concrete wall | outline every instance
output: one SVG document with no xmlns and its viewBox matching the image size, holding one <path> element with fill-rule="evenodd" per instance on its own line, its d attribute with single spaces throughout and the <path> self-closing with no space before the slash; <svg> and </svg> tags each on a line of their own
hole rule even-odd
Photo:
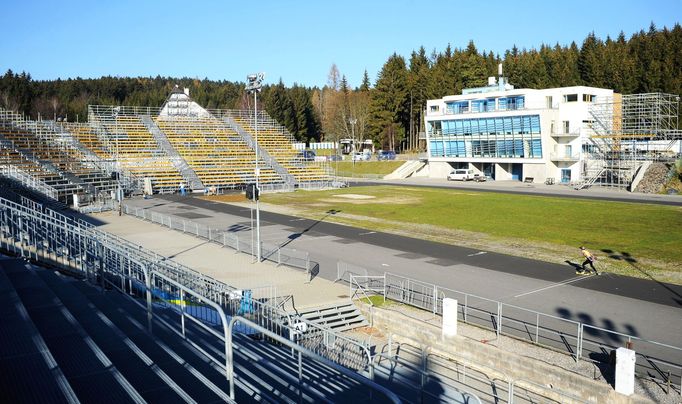
<svg viewBox="0 0 682 404">
<path fill-rule="evenodd" d="M 380 309 L 363 303 L 356 303 L 365 317 L 369 319 L 371 325 L 397 336 L 397 340 L 403 338 L 428 347 L 433 351 L 446 356 L 450 354 L 456 361 L 458 357 L 469 366 L 475 368 L 475 364 L 482 366 L 481 371 L 486 372 L 484 368 L 496 370 L 500 373 L 488 376 L 506 375 L 506 378 L 517 381 L 521 379 L 545 386 L 550 386 L 589 402 L 628 403 L 648 402 L 641 397 L 633 395 L 629 397 L 618 394 L 609 385 L 535 359 L 504 351 L 496 347 L 471 339 L 459 336 L 443 338 L 440 327 L 427 323 L 398 312 Z M 551 388 L 541 389 L 519 382 L 520 386 L 561 402 L 562 396 L 552 395 Z"/>
<path fill-rule="evenodd" d="M 534 178 L 534 183 L 544 183 L 546 176 L 546 164 L 523 164 L 523 176 L 522 180 L 525 180 L 526 177 L 530 177 Z"/>
</svg>

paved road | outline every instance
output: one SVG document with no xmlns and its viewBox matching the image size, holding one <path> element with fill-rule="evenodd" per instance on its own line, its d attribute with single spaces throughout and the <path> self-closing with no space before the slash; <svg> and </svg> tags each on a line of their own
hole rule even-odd
<svg viewBox="0 0 682 404">
<path fill-rule="evenodd" d="M 621 336 L 603 331 L 609 330 L 675 346 L 682 346 L 682 287 L 607 274 L 597 277 L 577 276 L 571 266 L 541 262 L 356 228 L 262 211 L 261 233 L 263 242 L 310 252 L 310 259 L 319 263 L 319 277 L 334 280 L 337 275 L 337 263 L 341 261 L 367 269 L 380 275 L 385 272 L 433 283 L 440 286 L 584 324 L 587 337 L 619 346 L 625 344 Z M 219 203 L 190 197 L 165 196 L 147 200 L 130 200 L 129 204 L 186 219 L 238 234 L 240 238 L 253 236 L 250 223 L 251 211 L 248 207 Z M 678 364 L 682 363 L 682 351 L 668 351 L 640 342 L 639 349 Z M 550 318 L 544 318 L 544 326 L 555 327 Z M 484 302 L 472 296 L 470 301 Z M 566 330 L 572 336 L 576 331 Z"/>
<path fill-rule="evenodd" d="M 412 238 L 403 236 L 357 228 L 321 221 L 317 221 L 269 212 L 261 211 L 261 221 L 287 226 L 292 229 L 292 234 L 313 236 L 328 235 L 360 243 L 401 251 L 406 254 L 414 254 L 413 257 L 428 257 L 438 261 L 438 265 L 446 267 L 458 264 L 470 265 L 495 271 L 551 282 L 563 282 L 573 278 L 575 274 L 569 264 L 561 265 L 491 252 L 483 254 L 479 250 Z M 648 302 L 682 308 L 682 286 L 610 274 L 606 276 L 583 278 L 578 285 L 582 288 L 612 294 Z M 167 195 L 164 199 L 179 201 L 190 205 L 246 218 L 250 218 L 250 211 L 239 206 L 212 202 L 196 198 L 180 198 Z M 426 281 L 434 281 L 427 279 L 420 279 Z"/>
</svg>

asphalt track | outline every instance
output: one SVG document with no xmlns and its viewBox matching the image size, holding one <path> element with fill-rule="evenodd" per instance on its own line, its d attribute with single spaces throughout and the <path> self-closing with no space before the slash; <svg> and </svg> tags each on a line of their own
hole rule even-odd
<svg viewBox="0 0 682 404">
<path fill-rule="evenodd" d="M 482 253 L 478 250 L 430 241 L 423 240 L 387 233 L 335 224 L 319 220 L 304 219 L 276 213 L 261 211 L 261 221 L 286 226 L 293 229 L 297 235 L 327 235 L 377 246 L 433 258 L 452 265 L 465 264 L 505 273 L 556 283 L 565 282 L 575 276 L 569 264 L 561 265 L 491 252 Z M 641 279 L 610 274 L 607 276 L 595 276 L 584 278 L 576 287 L 615 295 L 676 308 L 682 308 L 682 286 L 659 282 L 652 279 Z M 197 198 L 171 195 L 162 198 L 213 211 L 248 218 L 251 214 L 239 206 L 209 201 Z M 611 198 L 607 200 L 618 200 L 618 198 Z M 555 194 L 547 196 L 561 196 Z"/>
</svg>

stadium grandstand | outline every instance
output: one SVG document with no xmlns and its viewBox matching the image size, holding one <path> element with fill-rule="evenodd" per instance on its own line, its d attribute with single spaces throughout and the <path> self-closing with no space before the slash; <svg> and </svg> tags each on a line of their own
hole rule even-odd
<svg viewBox="0 0 682 404">
<path fill-rule="evenodd" d="M 255 167 L 256 155 L 259 160 L 259 182 L 261 190 L 292 190 L 296 188 L 324 188 L 334 184 L 326 163 L 307 161 L 293 148 L 294 138 L 286 129 L 261 110 L 255 119 L 253 112 L 233 110 L 207 110 L 191 99 L 187 88 L 183 91 L 176 87 L 162 107 L 89 106 L 88 123 L 78 123 L 30 120 L 12 111 L 0 110 L 0 155 L 3 175 L 40 189 L 45 194 L 71 204 L 75 198 L 81 205 L 114 196 L 116 189 L 127 192 L 172 193 L 184 188 L 191 191 L 220 193 L 226 190 L 239 190 L 256 181 Z"/>
</svg>

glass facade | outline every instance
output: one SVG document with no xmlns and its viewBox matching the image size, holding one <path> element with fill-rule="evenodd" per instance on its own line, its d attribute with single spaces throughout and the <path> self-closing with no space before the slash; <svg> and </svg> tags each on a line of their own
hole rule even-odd
<svg viewBox="0 0 682 404">
<path fill-rule="evenodd" d="M 479 99 L 450 102 L 446 102 L 446 114 L 461 114 L 471 112 L 475 113 L 484 112 L 519 110 L 525 108 L 525 97 L 521 95 L 522 96 L 515 96 L 496 98 Z"/>
<path fill-rule="evenodd" d="M 429 122 L 430 153 L 431 157 L 486 157 L 509 158 L 542 158 L 542 148 L 540 132 L 540 120 L 539 115 L 524 115 L 520 116 L 447 120 Z"/>
</svg>

